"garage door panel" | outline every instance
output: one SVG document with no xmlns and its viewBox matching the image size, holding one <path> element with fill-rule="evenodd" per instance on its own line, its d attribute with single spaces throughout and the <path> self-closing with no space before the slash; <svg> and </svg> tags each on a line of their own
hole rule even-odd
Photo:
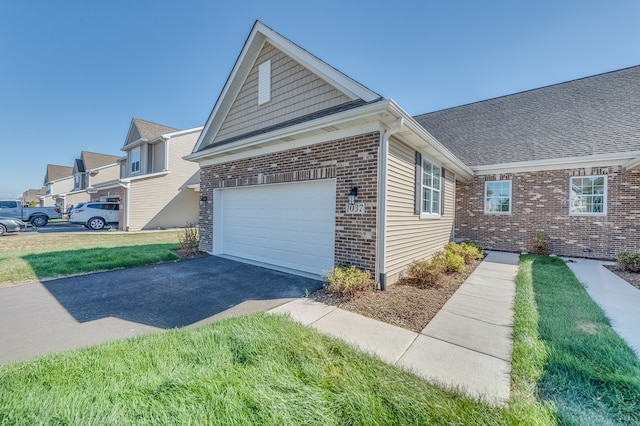
<svg viewBox="0 0 640 426">
<path fill-rule="evenodd" d="M 214 216 L 214 237 L 217 242 L 215 252 L 318 274 L 331 269 L 333 265 L 335 241 L 335 180 L 271 185 L 220 190 L 214 194 L 214 203 L 220 204 Z"/>
</svg>

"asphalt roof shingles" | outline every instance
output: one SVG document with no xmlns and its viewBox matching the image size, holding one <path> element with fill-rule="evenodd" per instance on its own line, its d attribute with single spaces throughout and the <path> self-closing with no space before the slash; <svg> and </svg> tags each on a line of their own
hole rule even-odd
<svg viewBox="0 0 640 426">
<path fill-rule="evenodd" d="M 468 165 L 473 166 L 585 156 L 598 154 L 640 151 L 640 65 L 590 77 L 430 113 L 414 117 L 424 128 Z"/>
</svg>

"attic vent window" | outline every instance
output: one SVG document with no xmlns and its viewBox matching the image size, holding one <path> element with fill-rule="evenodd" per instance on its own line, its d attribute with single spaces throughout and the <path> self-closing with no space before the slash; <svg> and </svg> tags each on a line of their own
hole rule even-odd
<svg viewBox="0 0 640 426">
<path fill-rule="evenodd" d="M 258 105 L 261 105 L 270 101 L 271 97 L 271 60 L 268 60 L 259 65 L 258 70 Z"/>
</svg>

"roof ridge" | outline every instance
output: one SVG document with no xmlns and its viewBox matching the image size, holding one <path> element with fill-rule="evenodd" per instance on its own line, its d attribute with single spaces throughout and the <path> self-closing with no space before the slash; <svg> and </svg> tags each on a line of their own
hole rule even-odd
<svg viewBox="0 0 640 426">
<path fill-rule="evenodd" d="M 446 111 L 454 109 L 483 103 L 519 95 L 539 90 L 550 88 L 557 86 L 573 83 L 610 74 L 626 71 L 635 68 L 640 68 L 640 64 L 619 69 L 603 72 L 596 74 L 564 81 L 521 91 L 499 96 L 450 107 L 425 113 L 414 115 L 413 118 L 415 118 L 427 115 Z"/>
</svg>

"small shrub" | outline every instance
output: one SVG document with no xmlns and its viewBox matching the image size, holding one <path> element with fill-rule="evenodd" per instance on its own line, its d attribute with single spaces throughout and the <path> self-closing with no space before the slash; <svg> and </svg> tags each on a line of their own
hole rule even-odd
<svg viewBox="0 0 640 426">
<path fill-rule="evenodd" d="M 188 223 L 187 225 L 179 235 L 179 239 L 180 247 L 187 255 L 194 255 L 197 253 L 199 246 L 199 231 L 197 227 L 194 223 Z"/>
<path fill-rule="evenodd" d="M 549 255 L 551 251 L 550 239 L 544 231 L 538 230 L 533 233 L 531 240 L 531 252 L 535 254 L 545 255 Z"/>
<path fill-rule="evenodd" d="M 454 273 L 463 271 L 465 267 L 465 258 L 459 254 L 455 253 L 451 251 L 445 251 L 446 271 L 450 273 Z"/>
<path fill-rule="evenodd" d="M 446 271 L 447 267 L 447 264 L 444 253 L 440 252 L 435 255 L 430 261 L 423 260 L 419 261 L 415 261 L 410 264 L 407 270 L 404 282 L 415 287 L 422 288 L 438 285 L 439 281 Z"/>
<path fill-rule="evenodd" d="M 329 291 L 347 297 L 351 297 L 360 292 L 369 292 L 374 290 L 376 282 L 372 279 L 369 271 L 361 270 L 354 266 L 338 265 L 330 273 L 325 276 L 325 288 Z"/>
<path fill-rule="evenodd" d="M 635 253 L 624 252 L 617 255 L 617 259 L 618 267 L 623 270 L 636 273 L 640 273 L 640 253 Z"/>
<path fill-rule="evenodd" d="M 449 242 L 445 247 L 445 251 L 454 253 L 463 257 L 465 265 L 471 263 L 473 260 L 482 259 L 484 256 L 481 249 L 478 247 L 482 247 L 469 243 L 462 243 L 458 244 L 454 242 Z"/>
</svg>

